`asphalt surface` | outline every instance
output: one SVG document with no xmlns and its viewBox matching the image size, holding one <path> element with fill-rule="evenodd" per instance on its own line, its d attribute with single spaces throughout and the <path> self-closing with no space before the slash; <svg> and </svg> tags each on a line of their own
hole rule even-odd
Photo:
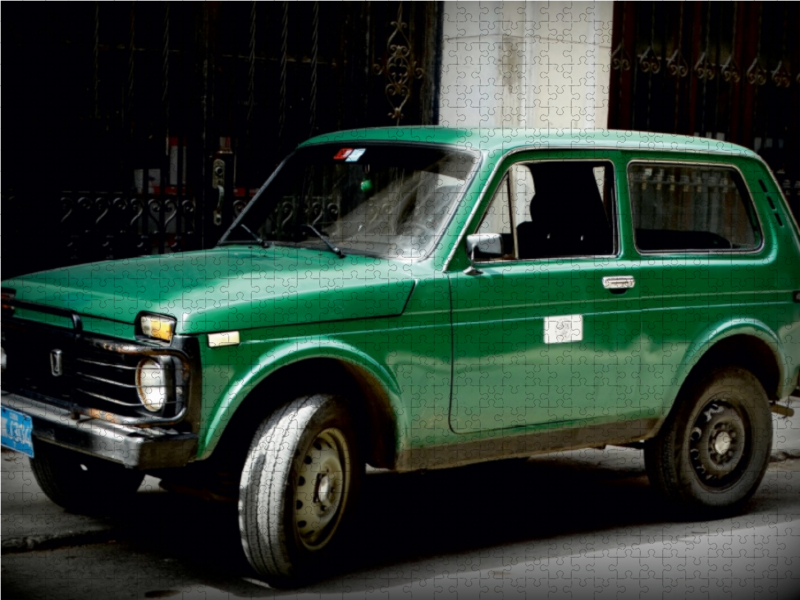
<svg viewBox="0 0 800 600">
<path fill-rule="evenodd" d="M 300 591 L 273 590 L 253 577 L 239 544 L 235 505 L 213 503 L 160 490 L 155 479 L 147 478 L 130 508 L 102 519 L 69 514 L 49 502 L 36 485 L 25 457 L 7 451 L 2 452 L 2 593 L 10 598 L 235 598 L 239 597 L 356 598 L 465 598 L 482 597 L 661 598 L 669 591 L 672 597 L 800 599 L 800 459 L 800 422 L 798 415 L 790 419 L 776 417 L 772 462 L 760 489 L 742 516 L 708 522 L 679 522 L 648 483 L 640 450 L 611 447 L 423 473 L 371 472 L 366 479 L 359 522 L 342 574 Z"/>
</svg>

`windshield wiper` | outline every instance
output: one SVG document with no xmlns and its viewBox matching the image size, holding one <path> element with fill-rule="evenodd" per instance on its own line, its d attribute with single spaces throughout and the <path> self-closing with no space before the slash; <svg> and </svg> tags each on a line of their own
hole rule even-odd
<svg viewBox="0 0 800 600">
<path fill-rule="evenodd" d="M 244 223 L 239 222 L 234 229 L 241 227 L 245 231 L 257 242 L 265 249 L 270 247 L 271 243 L 265 240 L 259 236 L 247 227 Z M 236 244 L 241 242 L 234 240 L 232 241 L 226 240 L 220 243 L 220 245 Z"/>
<path fill-rule="evenodd" d="M 303 224 L 300 228 L 308 230 L 315 234 L 319 239 L 323 241 L 326 246 L 335 254 L 341 258 L 345 257 L 344 253 L 337 247 L 333 246 L 327 238 L 314 227 L 309 224 Z"/>
</svg>

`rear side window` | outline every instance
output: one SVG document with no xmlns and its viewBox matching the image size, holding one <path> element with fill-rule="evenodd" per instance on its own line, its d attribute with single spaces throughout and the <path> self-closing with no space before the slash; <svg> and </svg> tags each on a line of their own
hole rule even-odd
<svg viewBox="0 0 800 600">
<path fill-rule="evenodd" d="M 682 164 L 631 163 L 627 168 L 636 246 L 640 251 L 746 251 L 758 248 L 761 243 L 761 236 L 750 196 L 738 171 L 730 167 Z"/>
</svg>

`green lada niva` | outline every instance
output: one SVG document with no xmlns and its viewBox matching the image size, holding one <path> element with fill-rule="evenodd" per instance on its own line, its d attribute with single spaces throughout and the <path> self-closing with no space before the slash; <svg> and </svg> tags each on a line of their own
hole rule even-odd
<svg viewBox="0 0 800 600">
<path fill-rule="evenodd" d="M 275 584 L 292 585 L 315 578 L 345 549 L 366 465 L 399 471 L 434 469 L 570 449 L 615 445 L 643 448 L 649 479 L 678 506 L 712 514 L 742 509 L 764 477 L 772 444 L 771 407 L 796 389 L 800 365 L 800 232 L 771 171 L 753 151 L 717 140 L 619 131 L 573 132 L 409 127 L 355 130 L 319 136 L 300 145 L 276 170 L 212 250 L 79 265 L 2 282 L 3 443 L 28 454 L 39 485 L 54 502 L 71 511 L 99 510 L 136 492 L 146 472 L 161 478 L 166 488 L 203 490 L 208 497 L 238 499 L 240 535 L 246 556 L 259 575 Z"/>
</svg>

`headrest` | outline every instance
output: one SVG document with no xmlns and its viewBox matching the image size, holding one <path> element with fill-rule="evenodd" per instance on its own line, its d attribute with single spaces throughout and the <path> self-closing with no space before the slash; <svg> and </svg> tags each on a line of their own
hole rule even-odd
<svg viewBox="0 0 800 600">
<path fill-rule="evenodd" d="M 570 161 L 568 162 L 547 162 L 530 164 L 530 168 L 535 188 L 535 194 L 531 202 L 530 209 L 532 221 L 543 214 L 555 217 L 568 217 L 572 219 L 593 219 L 602 218 L 605 222 L 605 213 L 593 170 L 597 163 Z"/>
</svg>

